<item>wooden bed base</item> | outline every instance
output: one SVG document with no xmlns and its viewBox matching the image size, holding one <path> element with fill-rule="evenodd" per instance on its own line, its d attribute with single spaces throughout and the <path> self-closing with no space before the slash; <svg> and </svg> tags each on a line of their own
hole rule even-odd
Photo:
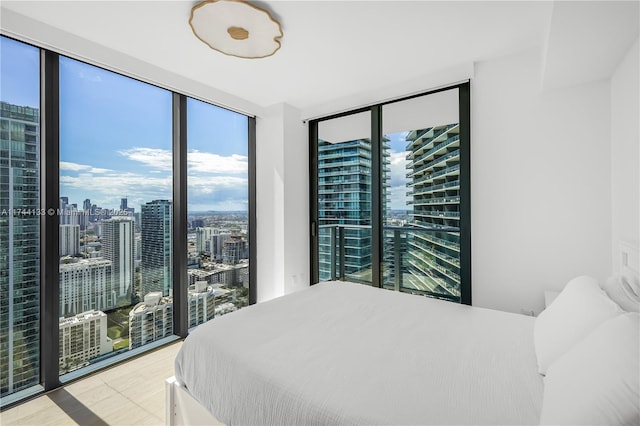
<svg viewBox="0 0 640 426">
<path fill-rule="evenodd" d="M 170 426 L 194 425 L 223 426 L 225 425 L 217 419 L 206 409 L 187 391 L 185 387 L 178 383 L 174 376 L 165 380 L 166 408 L 166 416 L 165 425 Z"/>
</svg>

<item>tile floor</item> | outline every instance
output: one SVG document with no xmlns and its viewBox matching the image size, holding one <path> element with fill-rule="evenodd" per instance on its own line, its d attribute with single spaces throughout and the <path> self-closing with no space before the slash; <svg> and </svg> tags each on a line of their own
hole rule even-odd
<svg viewBox="0 0 640 426">
<path fill-rule="evenodd" d="M 178 341 L 167 346 L 74 382 L 61 388 L 9 409 L 0 413 L 0 422 L 1 426 L 16 425 L 87 425 L 105 426 L 110 425 L 165 425 L 165 379 L 173 375 L 173 362 L 182 342 Z"/>
</svg>

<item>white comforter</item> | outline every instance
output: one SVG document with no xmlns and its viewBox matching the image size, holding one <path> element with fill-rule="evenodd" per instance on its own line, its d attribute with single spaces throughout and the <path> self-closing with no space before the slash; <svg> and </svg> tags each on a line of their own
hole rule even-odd
<svg viewBox="0 0 640 426">
<path fill-rule="evenodd" d="M 191 394 L 225 424 L 303 425 L 320 424 L 390 424 L 394 425 L 439 424 L 538 424 L 543 390 L 542 378 L 538 375 L 533 344 L 533 318 L 525 316 L 472 307 L 343 282 L 319 283 L 308 289 L 231 313 L 199 326 L 185 341 L 175 361 L 175 376 Z"/>
</svg>

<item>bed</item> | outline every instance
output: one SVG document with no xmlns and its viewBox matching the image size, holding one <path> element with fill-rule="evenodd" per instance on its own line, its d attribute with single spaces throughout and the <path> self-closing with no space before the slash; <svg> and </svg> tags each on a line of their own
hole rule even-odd
<svg viewBox="0 0 640 426">
<path fill-rule="evenodd" d="M 261 424 L 276 425 L 343 424 L 540 424 L 545 378 L 540 374 L 534 341 L 536 318 L 409 295 L 359 284 L 337 281 L 320 283 L 304 290 L 228 314 L 200 326 L 185 341 L 175 361 L 175 376 L 167 381 L 167 424 Z M 561 294 L 554 305 L 562 306 Z"/>
</svg>

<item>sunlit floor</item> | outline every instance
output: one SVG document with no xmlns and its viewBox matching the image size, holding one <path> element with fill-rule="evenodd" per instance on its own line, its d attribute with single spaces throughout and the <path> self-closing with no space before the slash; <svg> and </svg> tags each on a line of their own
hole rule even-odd
<svg viewBox="0 0 640 426">
<path fill-rule="evenodd" d="M 183 342 L 179 341 L 165 347 L 90 376 L 0 413 L 0 424 L 5 425 L 102 425 L 165 425 L 165 395 L 164 380 L 173 375 L 174 359 Z"/>
</svg>

